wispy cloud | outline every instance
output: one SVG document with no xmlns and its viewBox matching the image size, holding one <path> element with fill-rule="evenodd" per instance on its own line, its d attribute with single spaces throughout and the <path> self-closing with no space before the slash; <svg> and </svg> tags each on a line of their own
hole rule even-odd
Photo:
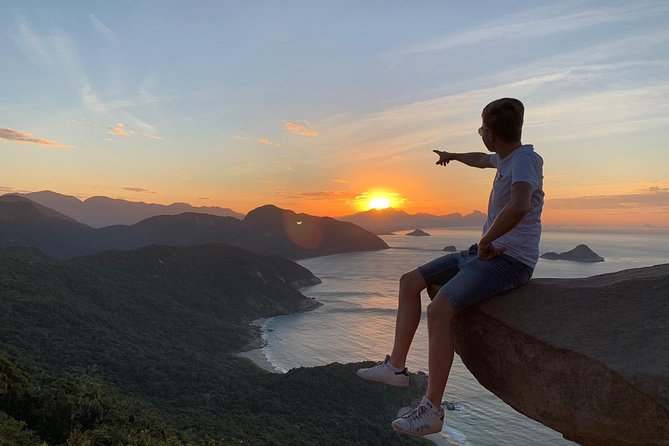
<svg viewBox="0 0 669 446">
<path fill-rule="evenodd" d="M 102 99 L 98 93 L 89 85 L 85 85 L 81 91 L 81 102 L 86 110 L 105 117 L 105 119 L 118 119 L 119 114 L 131 122 L 131 126 L 138 130 L 132 131 L 126 129 L 124 123 L 118 123 L 115 125 L 107 128 L 108 132 L 118 135 L 127 136 L 125 135 L 136 133 L 148 138 L 163 140 L 156 127 L 143 120 L 124 109 L 153 103 L 161 101 L 160 99 L 142 94 L 139 98 L 132 100 L 120 99 L 106 101 Z"/>
<path fill-rule="evenodd" d="M 164 101 L 175 99 L 176 95 L 157 96 L 149 94 L 145 91 L 140 91 L 136 96 L 129 99 L 104 99 L 90 84 L 86 84 L 81 90 L 81 99 L 82 103 L 87 110 L 100 113 L 108 113 L 120 109 L 125 109 L 158 103 Z"/>
<path fill-rule="evenodd" d="M 660 127 L 669 126 L 669 83 L 656 83 L 635 88 L 619 89 L 598 92 L 584 93 L 576 97 L 568 97 L 555 100 L 548 104 L 533 108 L 526 127 L 529 130 L 542 132 L 542 141 L 567 141 L 576 139 L 589 138 L 628 133 Z"/>
<path fill-rule="evenodd" d="M 11 187 L 1 186 L 0 187 L 0 193 L 17 193 L 26 194 L 31 192 L 32 191 L 24 190 L 19 190 Z"/>
<path fill-rule="evenodd" d="M 117 43 L 117 37 L 115 32 L 106 25 L 94 14 L 89 14 L 89 17 L 94 28 L 110 43 Z"/>
<path fill-rule="evenodd" d="M 247 141 L 253 141 L 261 144 L 268 145 L 278 148 L 282 147 L 281 146 L 281 143 L 276 142 L 267 137 L 253 137 L 242 135 L 236 135 L 234 138 L 238 140 Z"/>
<path fill-rule="evenodd" d="M 302 120 L 300 121 L 292 122 L 284 121 L 283 127 L 288 131 L 294 134 L 302 136 L 311 137 L 315 137 L 319 134 L 317 131 L 309 129 L 308 126 L 311 124 L 307 121 Z"/>
<path fill-rule="evenodd" d="M 586 196 L 567 198 L 551 199 L 546 201 L 546 207 L 554 209 L 621 209 L 644 208 L 665 208 L 669 209 L 669 188 L 651 187 L 645 191 L 638 193 L 622 194 L 616 195 Z"/>
<path fill-rule="evenodd" d="M 149 190 L 144 188 L 134 187 L 121 187 L 121 189 L 132 192 L 139 193 L 147 193 L 156 194 L 157 192 Z"/>
<path fill-rule="evenodd" d="M 18 130 L 7 128 L 0 128 L 0 139 L 3 139 L 14 142 L 28 144 L 33 144 L 45 146 L 49 148 L 72 148 L 72 145 L 63 144 L 53 140 L 33 137 L 32 133 L 18 131 Z"/>
<path fill-rule="evenodd" d="M 332 151 L 332 157 L 341 160 L 344 153 L 346 162 L 382 160 L 386 162 L 398 156 L 411 156 L 434 145 L 447 143 L 460 145 L 479 141 L 474 136 L 480 121 L 481 108 L 489 101 L 498 97 L 511 96 L 521 97 L 528 107 L 525 124 L 525 133 L 542 142 L 569 141 L 635 132 L 667 127 L 669 123 L 669 83 L 656 79 L 642 83 L 602 86 L 602 80 L 586 71 L 577 72 L 567 67 L 557 69 L 539 65 L 534 65 L 505 76 L 506 80 L 492 79 L 486 83 L 489 87 L 471 88 L 425 100 L 416 101 L 360 116 L 338 116 L 320 123 L 328 128 L 328 134 L 337 135 L 337 140 L 347 142 L 338 144 L 338 151 Z M 546 97 L 547 92 L 559 91 L 564 93 L 554 97 Z M 611 66 L 610 80 L 616 78 L 616 67 Z"/>
<path fill-rule="evenodd" d="M 588 29 L 598 25 L 630 21 L 655 16 L 659 14 L 666 14 L 669 9 L 666 5 L 659 4 L 629 3 L 622 6 L 593 9 L 583 11 L 573 12 L 573 5 L 562 5 L 539 8 L 529 11 L 506 16 L 459 34 L 415 44 L 387 54 L 392 57 L 427 52 L 442 51 L 458 47 L 474 45 L 489 42 L 495 42 L 515 40 L 524 40 Z"/>
<path fill-rule="evenodd" d="M 78 53 L 76 45 L 70 35 L 64 31 L 58 29 L 50 34 L 40 34 L 34 31 L 26 21 L 20 20 L 11 34 L 16 46 L 33 64 L 54 70 L 54 73 L 62 73 L 64 77 L 73 82 L 85 82 L 87 77 L 85 73 L 84 65 Z"/>
<path fill-rule="evenodd" d="M 125 127 L 123 123 L 116 123 L 115 125 L 108 127 L 108 132 L 112 134 L 123 136 L 126 136 L 131 134 L 135 132 L 125 129 Z"/>
<path fill-rule="evenodd" d="M 261 138 L 256 138 L 256 141 L 262 144 L 274 146 L 274 147 L 279 148 L 281 147 L 281 144 L 273 141 L 269 138 L 265 137 L 259 137 Z"/>
<path fill-rule="evenodd" d="M 304 192 L 298 195 L 289 198 L 305 198 L 315 200 L 320 200 L 343 199 L 350 199 L 355 197 L 354 193 L 343 191 L 316 191 L 314 192 Z"/>
</svg>

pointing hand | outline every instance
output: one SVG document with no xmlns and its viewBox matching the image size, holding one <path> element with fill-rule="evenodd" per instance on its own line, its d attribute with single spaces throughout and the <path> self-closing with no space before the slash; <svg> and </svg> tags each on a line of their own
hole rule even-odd
<svg viewBox="0 0 669 446">
<path fill-rule="evenodd" d="M 453 159 L 451 153 L 443 151 L 437 150 L 433 150 L 433 152 L 439 155 L 439 160 L 435 163 L 439 165 L 445 166 Z"/>
</svg>

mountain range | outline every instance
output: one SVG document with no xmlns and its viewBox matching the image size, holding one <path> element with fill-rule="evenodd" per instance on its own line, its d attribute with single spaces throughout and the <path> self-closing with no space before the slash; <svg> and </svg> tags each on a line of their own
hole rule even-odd
<svg viewBox="0 0 669 446">
<path fill-rule="evenodd" d="M 230 209 L 213 206 L 207 207 L 195 207 L 187 203 L 175 203 L 168 205 L 129 201 L 121 199 L 114 199 L 103 196 L 93 196 L 82 201 L 76 197 L 45 190 L 41 191 L 15 195 L 23 196 L 37 203 L 59 212 L 91 227 L 97 228 L 115 225 L 131 225 L 150 217 L 160 215 L 174 215 L 189 212 L 202 213 L 224 217 L 228 216 L 241 219 L 245 216 Z"/>
<path fill-rule="evenodd" d="M 13 247 L 22 246 L 35 247 L 56 258 L 68 258 L 111 249 L 127 250 L 149 245 L 175 245 L 180 246 L 213 243 L 225 243 L 263 254 L 272 254 L 294 259 L 354 251 L 385 249 L 389 246 L 377 236 L 349 222 L 343 222 L 330 218 L 299 214 L 270 205 L 262 206 L 250 212 L 242 219 L 190 212 L 176 215 L 164 215 L 151 217 L 132 225 L 117 225 L 100 228 L 94 228 L 79 222 L 67 215 L 34 202 L 24 196 L 5 195 L 0 198 L 0 247 Z"/>
<path fill-rule="evenodd" d="M 116 225 L 133 225 L 150 217 L 188 213 L 206 214 L 222 217 L 232 217 L 243 221 L 244 215 L 231 209 L 214 206 L 206 207 L 196 207 L 186 203 L 175 203 L 167 205 L 137 202 L 100 196 L 96 196 L 81 200 L 76 197 L 46 190 L 38 192 L 10 194 L 27 198 L 34 202 L 60 213 L 93 228 L 101 228 Z M 425 213 L 411 214 L 399 209 L 387 208 L 382 210 L 375 209 L 341 217 L 336 217 L 337 220 L 351 222 L 376 234 L 385 234 L 390 232 L 420 228 L 443 227 L 482 227 L 487 215 L 477 211 L 464 215 L 457 213 L 442 215 L 436 215 Z"/>
<path fill-rule="evenodd" d="M 339 220 L 351 222 L 364 228 L 376 234 L 384 234 L 392 232 L 417 228 L 452 227 L 465 227 L 469 226 L 478 227 L 482 227 L 486 219 L 486 215 L 478 211 L 474 211 L 464 216 L 458 213 L 443 215 L 434 215 L 425 213 L 409 214 L 405 211 L 392 208 L 388 208 L 380 210 L 374 209 L 343 217 L 338 217 Z"/>
</svg>

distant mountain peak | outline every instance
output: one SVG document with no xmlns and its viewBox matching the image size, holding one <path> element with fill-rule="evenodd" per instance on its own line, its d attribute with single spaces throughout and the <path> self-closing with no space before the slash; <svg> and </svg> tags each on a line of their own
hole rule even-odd
<svg viewBox="0 0 669 446">
<path fill-rule="evenodd" d="M 112 198 L 104 196 L 92 196 L 82 201 L 77 197 L 60 194 L 49 190 L 33 192 L 21 195 L 33 201 L 70 217 L 77 221 L 81 222 L 93 227 L 103 227 L 115 225 L 130 225 L 135 224 L 147 218 L 159 215 L 173 215 L 188 212 L 205 213 L 225 217 L 244 218 L 243 214 L 238 213 L 228 208 L 223 208 L 215 206 L 203 207 L 193 206 L 187 203 L 179 202 L 168 205 L 149 203 Z"/>
<path fill-rule="evenodd" d="M 47 207 L 41 205 L 19 194 L 8 194 L 0 196 L 0 203 L 6 204 L 2 218 L 5 221 L 11 220 L 17 223 L 31 221 L 33 222 L 40 218 L 49 219 L 55 219 L 78 223 L 73 219 L 65 215 Z"/>
<path fill-rule="evenodd" d="M 377 234 L 381 234 L 396 231 L 407 230 L 412 228 L 421 227 L 429 228 L 435 227 L 476 226 L 481 227 L 485 221 L 486 215 L 478 211 L 474 211 L 466 216 L 456 213 L 445 215 L 435 215 L 424 213 L 410 214 L 403 210 L 391 208 L 380 210 L 374 209 L 343 217 L 339 217 L 340 220 L 351 222 Z"/>
</svg>

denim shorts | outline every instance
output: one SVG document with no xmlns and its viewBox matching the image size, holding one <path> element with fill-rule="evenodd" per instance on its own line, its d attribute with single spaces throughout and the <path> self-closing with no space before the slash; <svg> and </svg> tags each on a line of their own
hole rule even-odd
<svg viewBox="0 0 669 446">
<path fill-rule="evenodd" d="M 423 265 L 418 268 L 428 286 L 433 285 L 443 285 L 439 291 L 446 296 L 457 312 L 474 305 L 499 293 L 519 287 L 529 281 L 533 272 L 533 268 L 508 255 L 504 254 L 489 260 L 481 260 L 477 258 L 478 247 L 476 243 L 466 250 L 440 257 Z"/>
</svg>

